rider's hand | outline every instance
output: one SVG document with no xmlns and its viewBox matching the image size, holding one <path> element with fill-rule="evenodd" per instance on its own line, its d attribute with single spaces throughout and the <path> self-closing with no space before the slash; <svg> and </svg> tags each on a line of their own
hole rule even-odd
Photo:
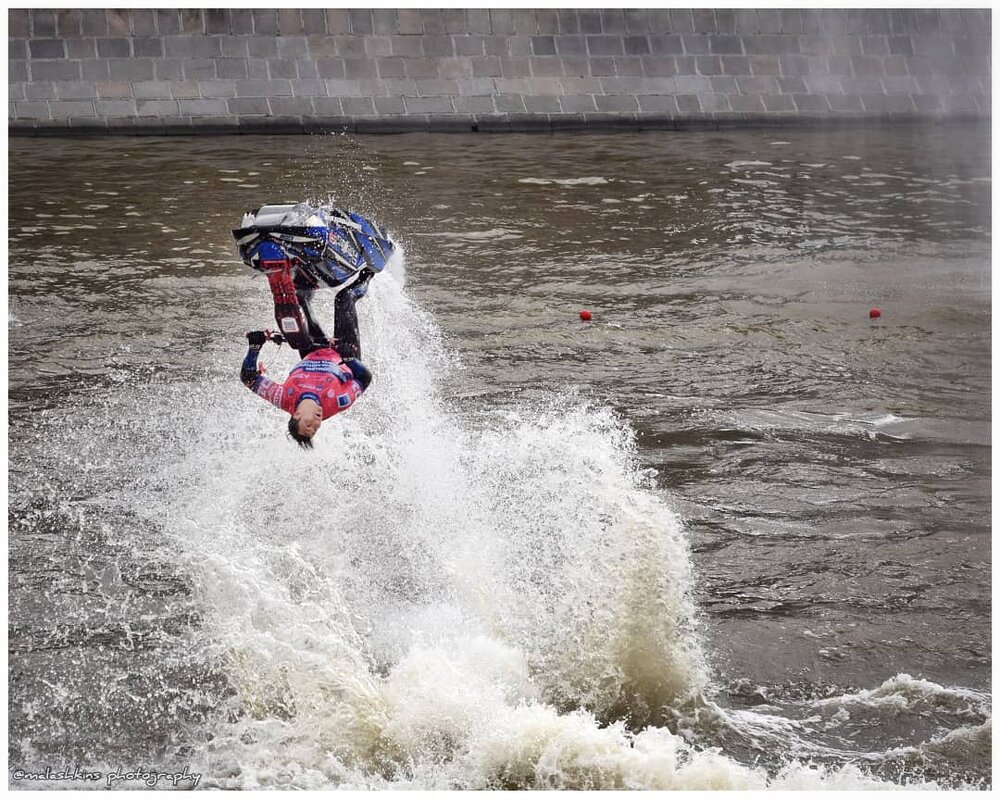
<svg viewBox="0 0 1000 800">
<path fill-rule="evenodd" d="M 260 349 L 267 339 L 266 331 L 249 331 L 246 335 L 250 347 L 253 348 Z"/>
</svg>

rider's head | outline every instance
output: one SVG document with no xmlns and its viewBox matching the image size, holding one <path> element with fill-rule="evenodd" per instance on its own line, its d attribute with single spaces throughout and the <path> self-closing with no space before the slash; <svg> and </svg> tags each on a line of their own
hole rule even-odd
<svg viewBox="0 0 1000 800">
<path fill-rule="evenodd" d="M 321 405 L 309 397 L 301 400 L 289 419 L 288 428 L 289 435 L 303 448 L 313 448 L 312 438 L 319 429 L 323 418 Z"/>
</svg>

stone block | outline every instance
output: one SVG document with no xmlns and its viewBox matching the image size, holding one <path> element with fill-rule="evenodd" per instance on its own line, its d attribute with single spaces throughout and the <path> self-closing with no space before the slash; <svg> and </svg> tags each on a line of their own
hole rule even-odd
<svg viewBox="0 0 1000 800">
<path fill-rule="evenodd" d="M 389 8 L 372 9 L 372 23 L 373 33 L 379 35 L 390 35 L 399 33 L 398 27 L 397 10 Z"/>
<path fill-rule="evenodd" d="M 807 91 L 814 94 L 838 94 L 841 90 L 841 83 L 839 78 L 827 75 L 812 75 L 804 77 L 804 81 Z"/>
<path fill-rule="evenodd" d="M 79 62 L 80 66 L 80 76 L 83 80 L 94 81 L 100 81 L 110 79 L 109 61 L 102 59 L 84 59 Z M 115 65 L 126 63 L 126 62 L 115 61 Z"/>
<path fill-rule="evenodd" d="M 275 38 L 277 49 L 277 57 L 285 59 L 293 59 L 301 57 L 309 53 L 308 37 L 300 35 L 283 35 Z"/>
<path fill-rule="evenodd" d="M 286 80 L 253 80 L 241 81 L 237 80 L 236 85 L 237 95 L 241 97 L 257 97 L 292 96 L 290 82 Z"/>
<path fill-rule="evenodd" d="M 560 34 L 577 34 L 581 32 L 580 27 L 579 18 L 576 10 L 568 9 L 557 9 L 557 15 Z"/>
<path fill-rule="evenodd" d="M 56 99 L 75 100 L 93 100 L 97 95 L 97 91 L 96 84 L 88 82 L 76 81 L 70 82 L 57 82 L 53 84 L 55 91 Z"/>
<path fill-rule="evenodd" d="M 360 58 L 366 56 L 365 37 L 359 36 L 338 36 L 333 38 L 337 55 L 344 57 Z"/>
<path fill-rule="evenodd" d="M 375 115 L 375 99 L 371 97 L 343 97 L 340 102 L 344 109 L 344 113 L 353 117 L 370 117 Z"/>
<path fill-rule="evenodd" d="M 502 35 L 509 35 L 514 33 L 514 17 L 513 12 L 499 9 L 490 8 L 490 31 L 495 34 Z"/>
<path fill-rule="evenodd" d="M 404 63 L 404 59 L 396 57 L 380 58 L 376 59 L 377 75 L 382 78 L 398 78 L 405 77 L 406 73 Z"/>
<path fill-rule="evenodd" d="M 645 55 L 651 53 L 649 38 L 645 36 L 630 35 L 623 39 L 624 47 L 624 51 L 626 55 Z"/>
<path fill-rule="evenodd" d="M 688 9 L 681 9 L 671 8 L 669 11 L 671 30 L 683 34 L 691 34 L 695 33 L 694 20 L 692 11 Z"/>
<path fill-rule="evenodd" d="M 730 95 L 739 93 L 736 79 L 728 76 L 711 76 L 709 79 L 711 87 L 713 93 L 718 93 Z"/>
<path fill-rule="evenodd" d="M 662 56 L 660 57 L 647 57 L 642 59 L 642 63 L 644 74 L 651 77 L 671 77 L 676 76 L 679 72 L 677 63 L 675 58 L 671 57 Z"/>
<path fill-rule="evenodd" d="M 658 55 L 683 55 L 685 52 L 682 39 L 679 35 L 668 34 L 666 35 L 655 35 L 649 37 L 651 52 Z"/>
<path fill-rule="evenodd" d="M 186 34 L 203 34 L 205 31 L 204 18 L 202 9 L 180 9 L 180 32 Z"/>
<path fill-rule="evenodd" d="M 556 54 L 556 50 L 555 37 L 550 35 L 537 35 L 530 38 L 530 53 L 537 56 L 550 56 Z"/>
<path fill-rule="evenodd" d="M 227 113 L 240 116 L 265 115 L 270 114 L 270 108 L 266 98 L 231 98 L 226 101 Z"/>
<path fill-rule="evenodd" d="M 420 10 L 407 8 L 397 10 L 398 28 L 400 34 L 419 34 L 423 33 L 423 22 Z"/>
<path fill-rule="evenodd" d="M 326 80 L 314 79 L 299 79 L 291 82 L 292 91 L 294 96 L 301 97 L 323 97 L 327 96 Z"/>
<path fill-rule="evenodd" d="M 799 112 L 816 113 L 826 113 L 831 110 L 829 102 L 826 96 L 805 94 L 793 94 L 791 96 L 795 104 L 796 108 Z"/>
<path fill-rule="evenodd" d="M 541 35 L 551 35 L 559 33 L 559 23 L 557 9 L 536 9 L 535 14 L 537 33 Z"/>
<path fill-rule="evenodd" d="M 247 59 L 243 58 L 223 58 L 216 61 L 216 73 L 218 78 L 223 79 L 248 79 Z"/>
<path fill-rule="evenodd" d="M 94 104 L 94 100 L 51 100 L 48 103 L 50 113 L 53 119 L 65 119 L 73 117 L 95 117 L 96 113 Z"/>
<path fill-rule="evenodd" d="M 875 56 L 854 56 L 850 58 L 854 75 L 861 77 L 881 77 L 884 73 L 882 65 L 882 59 Z"/>
<path fill-rule="evenodd" d="M 19 101 L 14 103 L 14 114 L 17 119 L 51 119 L 48 102 L 44 101 Z"/>
<path fill-rule="evenodd" d="M 216 65 L 215 59 L 193 59 L 183 59 L 181 62 L 183 79 L 190 80 L 213 79 L 217 78 Z"/>
<path fill-rule="evenodd" d="M 30 65 L 31 81 L 69 81 L 81 79 L 80 61 L 62 59 L 64 60 L 32 61 Z"/>
<path fill-rule="evenodd" d="M 742 38 L 735 36 L 708 36 L 709 52 L 718 55 L 738 55 L 743 53 L 743 47 Z"/>
<path fill-rule="evenodd" d="M 406 111 L 402 97 L 394 96 L 386 96 L 382 97 L 373 97 L 374 110 L 377 114 L 396 115 L 403 115 Z"/>
<path fill-rule="evenodd" d="M 344 74 L 347 79 L 356 79 L 373 78 L 377 77 L 377 71 L 375 59 L 361 58 L 344 58 Z"/>
<path fill-rule="evenodd" d="M 279 58 L 277 59 L 268 59 L 266 63 L 268 68 L 268 77 L 272 79 L 292 79 L 297 78 L 298 74 L 297 68 L 294 61 Z"/>
<path fill-rule="evenodd" d="M 762 99 L 760 95 L 729 94 L 728 99 L 729 105 L 732 111 L 744 113 L 763 112 L 766 110 Z"/>
<path fill-rule="evenodd" d="M 405 106 L 406 112 L 411 114 L 434 113 L 453 113 L 455 110 L 452 98 L 448 96 L 422 97 L 416 97 L 404 96 L 403 101 Z"/>
<path fill-rule="evenodd" d="M 640 95 L 636 97 L 639 108 L 639 113 L 644 114 L 666 114 L 670 115 L 677 114 L 679 109 L 675 97 L 666 95 Z"/>
<path fill-rule="evenodd" d="M 937 113 L 943 110 L 939 97 L 935 95 L 928 95 L 918 94 L 911 96 L 911 100 L 919 113 Z"/>
<path fill-rule="evenodd" d="M 277 38 L 273 36 L 255 36 L 246 38 L 248 56 L 256 58 L 273 58 L 278 56 Z"/>
<path fill-rule="evenodd" d="M 228 9 L 206 9 L 204 12 L 204 19 L 205 31 L 208 34 L 221 35 L 228 35 L 230 32 L 230 13 Z"/>
<path fill-rule="evenodd" d="M 886 36 L 866 36 L 860 38 L 861 50 L 864 55 L 875 56 L 889 55 L 888 40 Z"/>
<path fill-rule="evenodd" d="M 8 38 L 28 38 L 31 34 L 31 27 L 29 11 L 26 9 L 8 9 Z"/>
<path fill-rule="evenodd" d="M 568 113 L 584 113 L 596 111 L 597 107 L 593 95 L 564 95 L 559 98 L 561 110 Z"/>
<path fill-rule="evenodd" d="M 31 58 L 36 59 L 60 59 L 67 57 L 66 42 L 62 39 L 32 39 L 28 43 Z M 8 56 L 10 59 L 10 50 Z"/>
<path fill-rule="evenodd" d="M 254 27 L 254 33 L 260 35 L 276 35 L 279 33 L 277 11 L 273 10 L 256 8 L 252 12 Z"/>
<path fill-rule="evenodd" d="M 721 59 L 721 65 L 723 73 L 729 75 L 750 75 L 750 66 L 749 59 L 744 56 L 723 56 Z"/>
<path fill-rule="evenodd" d="M 771 55 L 750 55 L 749 60 L 752 75 L 780 75 L 780 62 L 777 56 Z"/>
<path fill-rule="evenodd" d="M 201 97 L 220 99 L 228 99 L 236 96 L 235 80 L 207 80 L 198 82 L 197 87 L 200 91 Z"/>
<path fill-rule="evenodd" d="M 511 54 L 508 43 L 508 37 L 490 35 L 483 37 L 483 48 L 485 56 L 502 56 Z"/>
<path fill-rule="evenodd" d="M 492 33 L 491 21 L 490 17 L 489 10 L 485 8 L 471 8 L 466 10 L 466 32 L 473 34 L 488 34 Z"/>
<path fill-rule="evenodd" d="M 588 53 L 592 56 L 624 55 L 624 48 L 622 36 L 605 36 L 587 36 Z"/>
<path fill-rule="evenodd" d="M 454 44 L 451 35 L 425 35 L 422 40 L 423 52 L 425 56 L 440 57 L 454 55 Z"/>
<path fill-rule="evenodd" d="M 131 45 L 131 40 L 123 37 L 101 37 L 96 40 L 97 52 L 98 56 L 104 58 L 128 58 L 132 56 Z"/>
<path fill-rule="evenodd" d="M 137 37 L 132 39 L 132 46 L 133 52 L 136 57 L 142 57 L 159 58 L 165 55 L 162 39 L 151 37 Z"/>
<path fill-rule="evenodd" d="M 474 77 L 471 57 L 456 57 L 454 58 L 442 58 L 438 60 L 439 74 L 441 78 L 449 79 L 468 78 Z"/>
<path fill-rule="evenodd" d="M 774 94 L 769 95 L 762 95 L 761 99 L 767 112 L 776 113 L 794 112 L 796 109 L 792 96 L 788 95 Z"/>
<path fill-rule="evenodd" d="M 66 39 L 66 54 L 71 58 L 97 58 L 97 42 L 90 38 L 82 39 Z M 8 58 L 23 58 L 16 49 L 8 50 Z M 15 39 L 8 41 L 8 45 L 13 45 L 18 41 Z M 22 42 L 20 44 L 24 45 L 26 43 Z"/>
<path fill-rule="evenodd" d="M 373 58 L 392 56 L 392 50 L 391 41 L 389 35 L 372 35 L 365 38 L 364 44 L 365 46 L 365 55 Z"/>
<path fill-rule="evenodd" d="M 470 79 L 459 79 L 457 83 L 459 96 L 474 96 L 491 94 L 494 90 L 494 83 L 492 79 L 488 78 L 474 78 Z"/>
<path fill-rule="evenodd" d="M 43 81 L 33 81 L 24 85 L 25 95 L 25 100 L 43 100 L 56 99 L 57 95 L 55 82 Z"/>
<path fill-rule="evenodd" d="M 30 11 L 30 25 L 32 37 L 53 37 L 57 36 L 56 17 L 55 12 L 47 9 L 35 9 Z"/>
<path fill-rule="evenodd" d="M 361 36 L 365 36 L 374 33 L 374 25 L 371 9 L 362 9 L 354 8 L 349 11 L 350 28 L 353 34 Z"/>
<path fill-rule="evenodd" d="M 554 41 L 557 53 L 560 55 L 587 55 L 587 40 L 585 36 L 579 35 L 566 35 L 562 36 L 554 37 Z"/>
<path fill-rule="evenodd" d="M 457 81 L 453 80 L 425 80 L 416 82 L 417 96 L 454 96 L 458 94 L 458 88 Z"/>
<path fill-rule="evenodd" d="M 327 94 L 331 97 L 355 97 L 361 95 L 358 81 L 354 80 L 338 79 L 326 80 Z"/>
<path fill-rule="evenodd" d="M 636 77 L 644 75 L 642 58 L 636 56 L 626 56 L 622 57 L 614 57 L 615 75 L 628 77 L 631 76 Z"/>
<path fill-rule="evenodd" d="M 454 103 L 455 111 L 460 113 L 483 114 L 491 114 L 496 112 L 492 94 L 487 95 L 476 95 L 462 96 L 454 98 Z"/>
<path fill-rule="evenodd" d="M 590 75 L 590 60 L 585 56 L 573 56 L 559 58 L 562 75 L 573 77 L 584 77 Z"/>
<path fill-rule="evenodd" d="M 286 8 L 277 10 L 277 17 L 278 31 L 281 36 L 290 35 L 300 35 L 304 33 L 301 11 L 294 8 L 290 9 Z"/>
<path fill-rule="evenodd" d="M 722 74 L 722 70 L 721 59 L 717 56 L 699 56 L 695 58 L 696 72 L 700 75 L 704 75 L 709 76 Z"/>
<path fill-rule="evenodd" d="M 289 98 L 269 98 L 269 104 L 272 114 L 280 116 L 288 116 L 292 117 L 311 116 L 315 110 L 311 97 L 291 97 Z"/>
<path fill-rule="evenodd" d="M 252 11 L 248 9 L 229 9 L 231 33 L 235 36 L 241 36 L 253 33 L 253 20 Z"/>
<path fill-rule="evenodd" d="M 505 94 L 503 95 L 496 95 L 494 98 L 494 105 L 498 113 L 525 113 L 526 110 L 523 96 L 519 95 Z"/>
<path fill-rule="evenodd" d="M 227 101 L 223 99 L 203 99 L 182 99 L 178 101 L 180 114 L 194 116 L 222 116 L 228 113 L 228 108 Z"/>
<path fill-rule="evenodd" d="M 579 32 L 583 34 L 598 35 L 603 33 L 603 28 L 601 16 L 599 10 L 589 9 L 582 9 L 577 12 L 579 23 Z"/>
<path fill-rule="evenodd" d="M 316 60 L 317 73 L 319 77 L 325 79 L 342 79 L 345 75 L 345 69 L 344 60 L 339 58 L 320 58 Z"/>
<path fill-rule="evenodd" d="M 530 68 L 532 76 L 550 77 L 563 75 L 563 60 L 556 57 L 542 57 L 530 59 Z"/>
<path fill-rule="evenodd" d="M 598 112 L 632 113 L 639 110 L 638 102 L 634 95 L 598 95 L 594 98 Z"/>
<path fill-rule="evenodd" d="M 607 34 L 624 34 L 626 31 L 626 21 L 624 9 L 603 9 L 601 12 L 602 31 Z"/>
<path fill-rule="evenodd" d="M 458 35 L 453 37 L 453 45 L 455 54 L 461 56 L 483 56 L 485 53 L 483 37 L 476 35 Z"/>
<path fill-rule="evenodd" d="M 559 79 L 559 93 L 570 95 L 598 94 L 603 91 L 601 79 L 592 77 L 565 76 Z"/>
<path fill-rule="evenodd" d="M 625 32 L 632 34 L 646 34 L 651 31 L 650 24 L 649 9 L 637 9 L 631 8 L 624 11 L 625 17 Z"/>
<path fill-rule="evenodd" d="M 805 83 L 804 77 L 800 76 L 782 76 L 776 78 L 779 89 L 782 93 L 791 94 L 804 94 L 809 93 Z"/>
<path fill-rule="evenodd" d="M 762 76 L 760 77 L 737 77 L 736 79 L 738 88 L 740 93 L 749 95 L 764 94 L 775 94 L 781 92 L 776 78 L 768 76 Z"/>
<path fill-rule="evenodd" d="M 390 37 L 391 55 L 395 56 L 410 57 L 419 57 L 423 55 L 421 39 L 423 37 L 404 35 L 394 35 Z"/>
<path fill-rule="evenodd" d="M 481 77 L 497 77 L 503 75 L 500 57 L 494 56 L 486 56 L 481 58 L 473 57 L 471 61 L 473 73 L 472 77 L 476 78 Z"/>
<path fill-rule="evenodd" d="M 131 83 L 133 96 L 137 99 L 171 99 L 171 82 L 167 81 L 135 81 Z"/>
<path fill-rule="evenodd" d="M 118 118 L 135 116 L 137 112 L 135 100 L 129 99 L 117 99 L 101 100 L 99 99 L 95 101 L 95 110 L 97 115 L 101 117 Z"/>
</svg>

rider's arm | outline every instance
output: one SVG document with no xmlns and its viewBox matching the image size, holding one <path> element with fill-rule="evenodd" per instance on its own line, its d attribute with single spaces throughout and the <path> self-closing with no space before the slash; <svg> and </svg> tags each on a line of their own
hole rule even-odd
<svg viewBox="0 0 1000 800">
<path fill-rule="evenodd" d="M 353 377 L 361 386 L 362 390 L 367 389 L 371 382 L 372 378 L 371 372 L 356 358 L 344 359 L 341 363 L 349 368 Z"/>
<path fill-rule="evenodd" d="M 258 366 L 257 361 L 263 342 L 263 335 L 255 337 L 255 332 L 248 335 L 249 344 L 248 351 L 242 363 L 240 374 L 241 381 L 253 392 L 277 407 L 281 408 L 282 385 L 267 378 L 262 374 L 262 368 Z"/>
</svg>

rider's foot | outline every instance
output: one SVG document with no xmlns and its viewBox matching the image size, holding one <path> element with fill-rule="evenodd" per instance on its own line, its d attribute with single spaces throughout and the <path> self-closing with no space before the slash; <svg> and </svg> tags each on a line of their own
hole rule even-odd
<svg viewBox="0 0 1000 800">
<path fill-rule="evenodd" d="M 365 266 L 358 274 L 358 280 L 351 286 L 349 290 L 352 294 L 355 300 L 361 299 L 367 293 L 368 287 L 368 283 L 375 273 L 369 268 Z"/>
</svg>

